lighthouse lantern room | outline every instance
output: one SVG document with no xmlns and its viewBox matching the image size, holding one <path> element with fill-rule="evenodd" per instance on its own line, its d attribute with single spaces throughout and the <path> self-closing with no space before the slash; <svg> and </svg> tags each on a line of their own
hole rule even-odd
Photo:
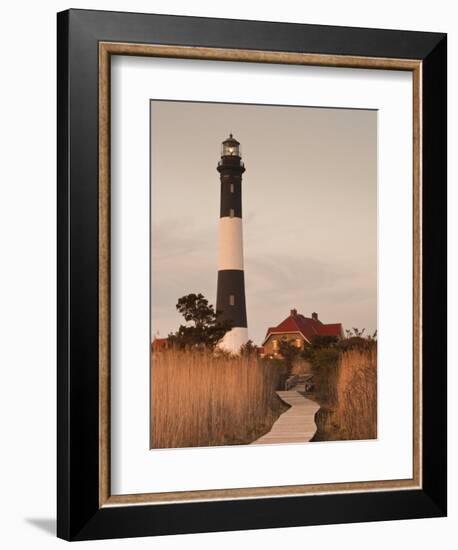
<svg viewBox="0 0 458 550">
<path fill-rule="evenodd" d="M 232 134 L 230 134 L 229 138 L 222 142 L 222 147 L 221 156 L 223 157 L 230 156 L 234 156 L 241 157 L 240 143 L 234 138 Z"/>
</svg>

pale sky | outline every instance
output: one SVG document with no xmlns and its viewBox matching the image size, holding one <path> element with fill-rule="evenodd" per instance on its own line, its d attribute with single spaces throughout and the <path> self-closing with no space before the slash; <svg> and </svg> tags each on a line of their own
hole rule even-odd
<svg viewBox="0 0 458 550">
<path fill-rule="evenodd" d="M 324 323 L 342 322 L 345 328 L 358 327 L 372 333 L 377 327 L 377 111 L 359 110 L 183 102 L 151 101 L 152 197 L 151 225 L 152 335 L 166 336 L 185 321 L 174 309 L 178 298 L 191 292 L 202 292 L 214 306 L 216 300 L 217 258 L 220 182 L 216 168 L 220 155 L 221 142 L 232 132 L 241 145 L 246 171 L 243 175 L 242 192 L 246 296 L 249 337 L 260 345 L 268 327 L 279 324 L 294 307 L 308 318 L 314 310 Z"/>
</svg>

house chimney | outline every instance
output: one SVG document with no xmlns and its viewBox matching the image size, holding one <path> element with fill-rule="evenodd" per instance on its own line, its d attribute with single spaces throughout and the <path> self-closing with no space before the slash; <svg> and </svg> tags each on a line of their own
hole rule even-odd
<svg viewBox="0 0 458 550">
<path fill-rule="evenodd" d="M 290 315 L 292 316 L 296 316 L 297 314 L 297 310 L 295 309 L 291 309 L 290 311 Z"/>
<path fill-rule="evenodd" d="M 313 312 L 312 315 L 312 319 L 316 321 L 318 321 L 318 314 L 315 312 Z"/>
</svg>

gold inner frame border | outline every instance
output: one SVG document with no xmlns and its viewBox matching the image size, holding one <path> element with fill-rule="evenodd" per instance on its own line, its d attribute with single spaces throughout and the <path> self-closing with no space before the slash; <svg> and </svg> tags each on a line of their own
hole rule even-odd
<svg viewBox="0 0 458 550">
<path fill-rule="evenodd" d="M 422 381 L 421 376 L 422 314 L 421 299 L 422 277 L 422 245 L 421 241 L 422 215 L 421 193 L 422 185 L 421 148 L 422 138 L 422 64 L 420 60 L 270 51 L 111 42 L 99 42 L 99 189 L 98 194 L 99 210 L 99 507 L 245 499 L 327 494 L 421 489 L 422 485 L 422 453 L 421 440 L 422 412 L 421 399 Z M 376 480 L 361 482 L 335 483 L 193 491 L 112 495 L 110 489 L 110 151 L 110 119 L 111 55 L 157 57 L 315 66 L 410 71 L 413 77 L 413 194 L 412 198 L 413 214 L 413 430 L 413 475 L 411 479 Z"/>
</svg>

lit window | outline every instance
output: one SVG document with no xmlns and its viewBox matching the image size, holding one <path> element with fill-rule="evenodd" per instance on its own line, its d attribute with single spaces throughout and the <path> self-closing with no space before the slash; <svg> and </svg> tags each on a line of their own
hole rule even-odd
<svg viewBox="0 0 458 550">
<path fill-rule="evenodd" d="M 235 304 L 235 297 L 232 293 L 229 297 L 229 304 L 232 306 L 236 305 Z"/>
<path fill-rule="evenodd" d="M 278 340 L 274 339 L 272 342 L 273 346 L 273 350 L 275 351 L 278 350 Z"/>
<path fill-rule="evenodd" d="M 234 209 L 230 209 L 230 217 L 233 218 L 235 214 Z"/>
<path fill-rule="evenodd" d="M 297 338 L 295 342 L 296 342 L 296 346 L 297 348 L 301 348 L 301 339 Z"/>
<path fill-rule="evenodd" d="M 233 193 L 234 193 L 234 185 L 232 182 L 230 185 L 230 192 Z"/>
</svg>

